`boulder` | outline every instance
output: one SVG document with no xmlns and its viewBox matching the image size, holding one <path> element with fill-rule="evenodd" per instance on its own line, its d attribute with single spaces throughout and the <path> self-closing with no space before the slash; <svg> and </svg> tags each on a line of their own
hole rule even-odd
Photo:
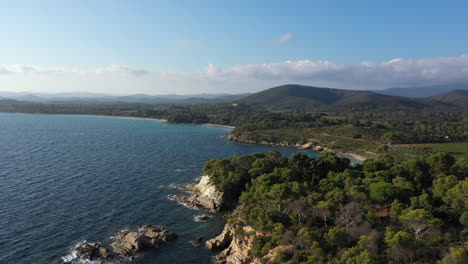
<svg viewBox="0 0 468 264">
<path fill-rule="evenodd" d="M 313 150 L 318 151 L 323 151 L 324 148 L 322 146 L 318 145 L 314 147 Z"/>
<path fill-rule="evenodd" d="M 300 148 L 305 149 L 312 149 L 314 144 L 311 142 L 307 143 L 306 143 L 300 146 Z"/>
</svg>

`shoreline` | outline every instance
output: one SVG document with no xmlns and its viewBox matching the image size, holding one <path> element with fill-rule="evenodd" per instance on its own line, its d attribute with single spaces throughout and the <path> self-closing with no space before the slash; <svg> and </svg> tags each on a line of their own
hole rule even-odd
<svg viewBox="0 0 468 264">
<path fill-rule="evenodd" d="M 167 119 L 163 119 L 144 117 L 123 116 L 101 115 L 96 115 L 76 114 L 61 114 L 63 115 L 86 116 L 106 117 L 113 118 L 129 119 L 144 120 L 148 120 L 155 121 L 168 124 L 184 124 L 182 123 L 173 123 L 167 122 Z M 366 158 L 366 157 L 358 154 L 347 152 L 335 152 L 335 154 L 341 157 L 346 157 L 355 162 L 361 165 Z M 199 124 L 189 124 L 192 125 L 203 125 L 231 129 L 231 130 L 235 128 L 234 126 L 222 125 L 215 124 L 209 123 L 201 123 Z M 292 146 L 288 146 L 280 144 L 271 143 L 267 145 L 285 147 L 289 147 L 299 149 L 303 149 L 299 147 L 291 145 Z M 254 143 L 242 142 L 237 143 L 251 144 L 266 145 L 264 144 Z M 227 138 L 228 141 L 232 141 L 230 140 Z M 50 115 L 55 115 L 54 113 Z"/>
<path fill-rule="evenodd" d="M 204 125 L 216 127 L 220 127 L 230 129 L 234 129 L 235 127 L 233 126 L 223 125 L 208 123 L 192 124 L 194 123 L 172 123 L 167 121 L 167 119 L 163 119 L 142 117 L 124 116 L 119 116 L 101 115 L 76 115 L 79 116 L 91 116 L 106 117 L 117 118 L 128 119 L 147 120 L 158 121 L 164 123 L 171 124 L 175 124 L 175 125 L 179 124 L 198 125 Z M 71 114 L 69 115 L 73 115 L 75 114 Z"/>
</svg>

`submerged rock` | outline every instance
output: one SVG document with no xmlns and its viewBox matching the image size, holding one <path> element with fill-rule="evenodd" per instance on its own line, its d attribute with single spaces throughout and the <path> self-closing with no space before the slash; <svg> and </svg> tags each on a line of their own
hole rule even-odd
<svg viewBox="0 0 468 264">
<path fill-rule="evenodd" d="M 198 239 L 191 240 L 188 242 L 192 244 L 192 246 L 197 246 L 203 241 L 203 237 L 199 236 L 201 237 L 196 238 Z"/>
</svg>

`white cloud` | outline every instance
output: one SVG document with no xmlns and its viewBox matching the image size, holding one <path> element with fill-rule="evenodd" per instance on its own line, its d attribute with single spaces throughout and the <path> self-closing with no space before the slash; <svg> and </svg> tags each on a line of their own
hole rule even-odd
<svg viewBox="0 0 468 264">
<path fill-rule="evenodd" d="M 150 71 L 143 69 L 139 69 L 133 68 L 123 65 L 116 64 L 112 64 L 105 67 L 96 69 L 94 72 L 98 74 L 106 74 L 104 73 L 119 74 L 119 73 L 130 74 L 136 76 L 141 76 L 146 75 L 150 73 Z"/>
<path fill-rule="evenodd" d="M 292 39 L 293 38 L 293 34 L 288 32 L 289 33 L 286 33 L 282 35 L 276 39 L 276 42 L 280 44 L 284 43 Z"/>
<path fill-rule="evenodd" d="M 207 77 L 228 80 L 234 78 L 243 78 L 269 80 L 317 81 L 340 83 L 346 86 L 355 85 L 363 85 L 367 86 L 372 85 L 384 86 L 401 85 L 420 85 L 464 81 L 468 81 L 468 76 L 466 73 L 468 66 L 468 55 L 463 55 L 458 57 L 447 57 L 423 59 L 405 59 L 399 58 L 378 63 L 368 62 L 364 62 L 356 64 L 339 64 L 329 61 L 314 61 L 310 60 L 288 61 L 276 63 L 244 65 L 236 65 L 229 68 L 223 69 L 218 68 L 214 65 L 210 65 L 209 73 L 207 69 Z"/>
<path fill-rule="evenodd" d="M 112 64 L 105 67 L 99 68 L 92 70 L 75 69 L 55 68 L 46 68 L 28 65 L 15 64 L 15 65 L 0 66 L 0 74 L 58 74 L 79 74 L 83 75 L 96 74 L 129 74 L 135 76 L 140 76 L 145 75 L 150 73 L 150 71 L 143 69 L 132 68 L 124 65 Z"/>
<path fill-rule="evenodd" d="M 204 68 L 194 72 L 173 72 L 158 70 L 135 68 L 123 65 L 113 64 L 100 68 L 86 69 L 49 68 L 26 65 L 14 65 L 0 66 L 0 87 L 4 90 L 48 90 L 61 91 L 66 88 L 70 91 L 83 91 L 131 93 L 143 92 L 148 93 L 189 93 L 208 92 L 215 93 L 220 91 L 233 93 L 242 92 L 253 92 L 270 87 L 286 83 L 295 83 L 342 88 L 367 89 L 387 88 L 394 86 L 412 86 L 459 82 L 468 82 L 468 54 L 456 57 L 446 57 L 419 59 L 409 59 L 399 58 L 381 62 L 372 62 L 366 61 L 355 64 L 340 64 L 330 61 L 322 60 L 302 60 L 260 64 L 235 65 L 230 67 L 224 68 L 211 64 Z"/>
</svg>

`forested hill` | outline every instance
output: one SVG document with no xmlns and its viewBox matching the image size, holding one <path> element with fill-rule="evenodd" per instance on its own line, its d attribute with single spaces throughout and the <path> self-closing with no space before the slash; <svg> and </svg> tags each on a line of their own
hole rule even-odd
<svg viewBox="0 0 468 264">
<path fill-rule="evenodd" d="M 416 87 L 402 87 L 390 88 L 382 90 L 375 90 L 376 93 L 393 96 L 400 96 L 412 98 L 424 98 L 436 96 L 455 90 L 468 90 L 468 83 L 454 83 L 452 84 L 447 84 L 426 86 Z"/>
<path fill-rule="evenodd" d="M 463 107 L 468 107 L 468 90 L 455 90 L 450 92 L 439 95 L 438 96 L 430 97 L 430 99 L 437 101 L 442 102 L 456 106 Z"/>
<path fill-rule="evenodd" d="M 440 103 L 435 101 L 389 96 L 380 94 L 370 91 L 347 90 L 341 89 L 315 87 L 289 84 L 268 89 L 239 100 L 239 102 L 252 105 L 262 105 L 274 110 L 286 110 L 307 111 L 311 112 L 320 111 L 363 111 L 376 109 L 381 110 L 424 109 L 446 107 L 445 103 Z"/>
</svg>

